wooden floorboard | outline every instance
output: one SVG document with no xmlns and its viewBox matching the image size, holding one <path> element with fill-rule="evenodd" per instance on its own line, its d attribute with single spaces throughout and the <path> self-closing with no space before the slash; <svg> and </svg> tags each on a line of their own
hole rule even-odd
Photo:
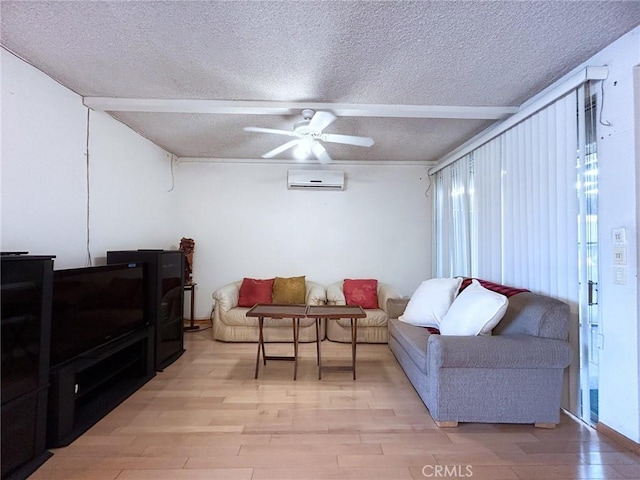
<svg viewBox="0 0 640 480">
<path fill-rule="evenodd" d="M 412 480 L 429 478 L 520 479 L 640 479 L 640 457 L 587 426 L 564 415 L 554 430 L 537 429 L 530 425 L 461 424 L 456 428 L 438 429 L 386 345 L 358 345 L 357 380 L 353 381 L 351 372 L 325 372 L 319 381 L 313 344 L 301 344 L 297 381 L 293 381 L 293 363 L 272 361 L 261 367 L 258 380 L 254 379 L 256 345 L 213 342 L 210 330 L 186 333 L 186 353 L 68 447 L 53 450 L 54 456 L 29 478 L 36 480 L 255 480 L 369 479 Z M 324 341 L 322 347 L 323 363 L 338 365 L 350 362 L 350 345 Z M 290 355 L 293 346 L 284 344 L 267 344 L 267 355 Z"/>
</svg>

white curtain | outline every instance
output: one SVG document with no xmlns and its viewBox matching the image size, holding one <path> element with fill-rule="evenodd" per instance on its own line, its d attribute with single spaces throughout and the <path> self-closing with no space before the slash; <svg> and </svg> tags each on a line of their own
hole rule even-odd
<svg viewBox="0 0 640 480">
<path fill-rule="evenodd" d="M 578 197 L 576 188 L 577 176 L 578 137 L 577 122 L 577 95 L 574 91 L 503 134 L 503 169 L 504 173 L 503 232 L 504 243 L 503 260 L 503 282 L 518 285 L 568 301 L 575 305 L 578 300 Z"/>
<path fill-rule="evenodd" d="M 469 275 L 550 295 L 575 305 L 578 299 L 578 199 L 576 190 L 577 172 L 577 93 L 573 91 L 437 173 L 436 179 L 436 271 L 438 276 Z"/>
<path fill-rule="evenodd" d="M 470 176 L 470 156 L 466 156 L 438 172 L 436 179 L 437 188 L 436 201 L 436 231 L 441 240 L 436 242 L 436 256 L 443 260 L 436 263 L 436 277 L 468 276 L 471 272 L 471 253 L 469 180 Z"/>
<path fill-rule="evenodd" d="M 482 146 L 473 152 L 472 203 L 472 215 L 471 219 L 472 227 L 472 276 L 499 283 L 502 279 L 502 229 L 502 150 L 501 139 L 497 138 Z"/>
</svg>

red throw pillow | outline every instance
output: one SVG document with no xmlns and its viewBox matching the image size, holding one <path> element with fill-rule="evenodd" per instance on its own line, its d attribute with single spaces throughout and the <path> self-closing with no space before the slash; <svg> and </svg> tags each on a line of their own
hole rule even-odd
<svg viewBox="0 0 640 480">
<path fill-rule="evenodd" d="M 274 279 L 258 279 L 244 278 L 240 287 L 238 305 L 240 307 L 252 307 L 256 304 L 272 304 L 272 292 Z"/>
<path fill-rule="evenodd" d="M 377 286 L 377 280 L 373 279 L 345 279 L 343 285 L 343 290 L 347 305 L 358 305 L 365 309 L 378 309 Z"/>
<path fill-rule="evenodd" d="M 477 279 L 481 286 L 487 289 L 503 295 L 507 297 L 510 297 L 519 293 L 530 292 L 530 290 L 513 287 L 503 285 L 492 282 L 485 280 Z M 464 278 L 458 291 L 458 295 L 472 283 L 473 278 Z"/>
</svg>

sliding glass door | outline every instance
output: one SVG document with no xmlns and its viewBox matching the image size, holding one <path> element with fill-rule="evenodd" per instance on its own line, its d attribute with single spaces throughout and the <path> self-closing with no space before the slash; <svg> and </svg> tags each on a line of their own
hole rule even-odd
<svg viewBox="0 0 640 480">
<path fill-rule="evenodd" d="M 577 412 L 582 420 L 590 424 L 596 424 L 598 420 L 598 378 L 600 337 L 598 307 L 598 170 L 596 124 L 596 96 L 591 94 L 587 84 L 579 93 L 584 102 L 578 106 L 580 111 L 585 111 L 584 120 L 578 119 L 585 126 L 579 130 L 585 134 L 581 139 L 578 160 L 578 190 L 580 209 L 578 220 L 579 227 L 580 305 L 579 327 L 580 349 L 580 411 Z"/>
</svg>

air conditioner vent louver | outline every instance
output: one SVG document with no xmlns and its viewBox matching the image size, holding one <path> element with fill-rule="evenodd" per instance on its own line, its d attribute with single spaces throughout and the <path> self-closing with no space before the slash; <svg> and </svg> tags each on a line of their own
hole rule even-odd
<svg viewBox="0 0 640 480">
<path fill-rule="evenodd" d="M 287 184 L 289 189 L 305 189 L 328 190 L 344 190 L 344 172 L 333 170 L 288 170 Z"/>
</svg>

